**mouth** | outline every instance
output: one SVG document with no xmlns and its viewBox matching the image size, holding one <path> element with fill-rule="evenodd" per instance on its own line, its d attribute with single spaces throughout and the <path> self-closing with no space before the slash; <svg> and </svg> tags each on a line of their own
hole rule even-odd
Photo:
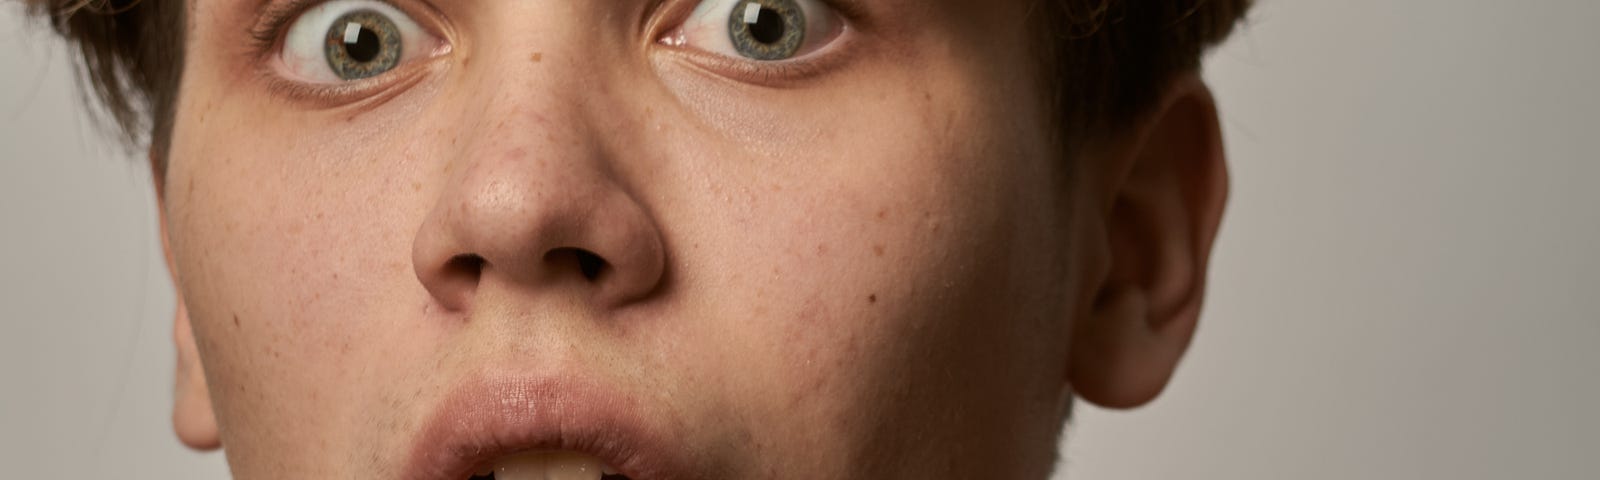
<svg viewBox="0 0 1600 480">
<path fill-rule="evenodd" d="M 670 442 L 659 422 L 665 415 L 648 415 L 636 398 L 576 376 L 523 378 L 477 378 L 455 388 L 435 408 L 411 446 L 405 478 L 412 480 L 668 480 L 696 478 L 680 448 L 682 442 Z"/>
<path fill-rule="evenodd" d="M 558 451 L 554 452 L 528 452 L 504 457 L 476 468 L 469 480 L 632 480 L 614 467 L 603 463 L 597 457 L 575 452 Z"/>
</svg>

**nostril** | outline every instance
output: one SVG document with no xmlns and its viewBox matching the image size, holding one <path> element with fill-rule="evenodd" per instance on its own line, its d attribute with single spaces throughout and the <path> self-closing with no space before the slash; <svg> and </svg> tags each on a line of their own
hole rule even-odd
<svg viewBox="0 0 1600 480">
<path fill-rule="evenodd" d="M 592 282 L 596 281 L 605 270 L 608 264 L 602 257 L 590 251 L 578 248 L 558 248 L 546 253 L 546 261 L 556 263 L 574 262 L 578 270 L 586 280 Z"/>
<path fill-rule="evenodd" d="M 475 284 L 481 274 L 485 261 L 482 257 L 474 254 L 461 254 L 453 257 L 444 265 L 444 274 L 449 277 L 465 279 Z"/>
<path fill-rule="evenodd" d="M 603 271 L 606 265 L 605 260 L 599 256 L 585 250 L 579 250 L 575 251 L 579 268 L 586 279 L 592 282 L 596 280 Z"/>
</svg>

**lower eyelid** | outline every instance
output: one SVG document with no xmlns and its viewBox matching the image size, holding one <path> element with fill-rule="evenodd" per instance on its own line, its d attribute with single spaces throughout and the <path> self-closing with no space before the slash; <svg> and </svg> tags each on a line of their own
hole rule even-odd
<svg viewBox="0 0 1600 480">
<path fill-rule="evenodd" d="M 780 61 L 762 62 L 752 61 L 684 46 L 660 45 L 664 53 L 673 57 L 673 61 L 680 62 L 707 74 L 732 80 L 737 82 L 772 88 L 788 88 L 797 86 L 842 67 L 851 61 L 857 50 L 856 42 L 848 37 L 847 32 L 841 32 L 840 36 L 817 50 L 795 58 Z"/>
</svg>

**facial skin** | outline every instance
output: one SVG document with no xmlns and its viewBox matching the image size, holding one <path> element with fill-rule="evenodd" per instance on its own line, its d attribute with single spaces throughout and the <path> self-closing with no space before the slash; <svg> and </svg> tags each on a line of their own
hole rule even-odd
<svg viewBox="0 0 1600 480">
<path fill-rule="evenodd" d="M 158 183 L 169 262 L 182 299 L 175 329 L 180 359 L 174 418 L 179 437 L 195 448 L 224 446 L 235 478 L 398 478 L 431 419 L 460 402 L 453 392 L 485 382 L 547 382 L 549 397 L 512 400 L 618 402 L 673 440 L 666 445 L 685 478 L 1046 478 L 1054 465 L 1057 435 L 1070 397 L 1120 408 L 1145 403 L 1164 386 L 1193 332 L 1227 184 L 1211 98 L 1194 76 L 1177 79 L 1148 117 L 1080 159 L 1063 159 L 1052 135 L 1022 2 L 884 0 L 854 4 L 841 33 L 795 68 L 775 69 L 659 41 L 695 6 L 695 1 L 396 1 L 397 5 L 448 47 L 339 93 L 295 83 L 249 37 L 258 20 L 253 0 L 203 0 L 191 3 L 187 58 L 167 173 Z M 605 261 L 592 279 L 579 264 L 579 249 Z"/>
</svg>

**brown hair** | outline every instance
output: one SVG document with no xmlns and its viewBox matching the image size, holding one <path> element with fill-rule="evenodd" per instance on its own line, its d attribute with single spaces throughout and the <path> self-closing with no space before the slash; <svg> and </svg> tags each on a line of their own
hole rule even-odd
<svg viewBox="0 0 1600 480">
<path fill-rule="evenodd" d="M 1050 86 L 1060 133 L 1066 145 L 1076 145 L 1116 131 L 1150 109 L 1168 83 L 1181 73 L 1198 70 L 1203 52 L 1226 38 L 1248 10 L 1254 0 L 1036 0 L 1034 7 L 1043 11 L 1037 17 L 1045 24 L 1035 26 L 1046 46 L 1042 50 L 1046 86 Z"/>
<path fill-rule="evenodd" d="M 175 106 L 184 59 L 185 0 L 23 0 L 32 14 L 48 17 L 54 30 L 74 44 L 81 54 L 80 72 L 88 81 L 88 89 L 92 90 L 129 145 L 148 143 L 155 158 L 164 160 L 170 138 Z"/>
<path fill-rule="evenodd" d="M 1032 0 L 1044 46 L 1040 52 L 1064 142 L 1074 142 L 1113 131 L 1147 110 L 1165 84 L 1177 74 L 1199 68 L 1202 51 L 1226 37 L 1251 4 L 1251 0 Z M 131 146 L 148 141 L 159 167 L 168 148 L 184 55 L 185 0 L 24 0 L 33 14 L 49 17 L 55 30 L 80 49 L 84 74 L 94 92 Z"/>
</svg>

